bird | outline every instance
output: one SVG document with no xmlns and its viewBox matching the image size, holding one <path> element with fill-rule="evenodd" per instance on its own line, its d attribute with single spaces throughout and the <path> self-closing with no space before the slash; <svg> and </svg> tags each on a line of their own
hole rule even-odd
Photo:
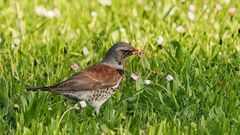
<svg viewBox="0 0 240 135">
<path fill-rule="evenodd" d="M 43 87 L 27 87 L 26 90 L 37 91 L 46 91 L 59 94 L 78 101 L 85 101 L 91 106 L 95 109 L 96 113 L 98 114 L 100 109 L 104 102 L 105 102 L 115 93 L 122 82 L 124 77 L 124 60 L 132 55 L 138 55 L 140 51 L 132 47 L 129 43 L 123 42 L 118 42 L 113 45 L 107 52 L 102 60 L 98 63 L 90 67 L 71 76 L 66 80 L 55 85 Z"/>
</svg>

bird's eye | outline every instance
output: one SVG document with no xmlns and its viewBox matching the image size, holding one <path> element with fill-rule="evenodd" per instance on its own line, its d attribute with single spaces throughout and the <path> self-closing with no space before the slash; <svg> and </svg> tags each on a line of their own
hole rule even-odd
<svg viewBox="0 0 240 135">
<path fill-rule="evenodd" d="M 127 54 L 129 53 L 129 50 L 123 50 L 124 53 Z"/>
</svg>

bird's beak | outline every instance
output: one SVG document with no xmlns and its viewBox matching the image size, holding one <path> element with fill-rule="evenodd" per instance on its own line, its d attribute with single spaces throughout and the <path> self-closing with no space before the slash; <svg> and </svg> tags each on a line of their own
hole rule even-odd
<svg viewBox="0 0 240 135">
<path fill-rule="evenodd" d="M 134 49 L 130 52 L 132 52 L 132 54 L 137 56 L 140 57 L 144 54 L 144 52 L 140 50 Z"/>
</svg>

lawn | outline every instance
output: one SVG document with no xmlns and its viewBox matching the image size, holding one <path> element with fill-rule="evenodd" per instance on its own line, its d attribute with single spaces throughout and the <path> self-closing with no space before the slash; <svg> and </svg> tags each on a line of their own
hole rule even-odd
<svg viewBox="0 0 240 135">
<path fill-rule="evenodd" d="M 57 0 L 50 2 L 46 0 L 0 0 L 0 134 L 16 134 L 20 135 L 37 134 L 121 134 L 214 134 L 240 134 L 240 12 L 239 1 L 235 0 L 207 1 L 194 1 L 182 0 L 178 1 L 114 0 L 78 0 Z M 98 116 L 90 106 L 83 108 L 77 104 L 59 95 L 46 92 L 31 92 L 23 89 L 27 86 L 42 86 L 53 85 L 86 68 L 100 61 L 111 46 L 118 41 L 130 42 L 136 48 L 143 50 L 145 54 L 142 58 L 130 57 L 125 62 L 125 78 L 117 93 L 102 106 Z M 141 78 L 135 81 L 131 76 L 133 72 Z M 72 64 L 80 68 L 71 69 Z"/>
</svg>

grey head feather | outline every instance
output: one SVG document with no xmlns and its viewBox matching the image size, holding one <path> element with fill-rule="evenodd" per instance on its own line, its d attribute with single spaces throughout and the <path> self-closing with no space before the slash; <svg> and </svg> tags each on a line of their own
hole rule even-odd
<svg viewBox="0 0 240 135">
<path fill-rule="evenodd" d="M 105 56 L 104 58 L 100 63 L 106 64 L 115 68 L 119 69 L 123 69 L 123 63 L 124 59 L 130 56 L 135 49 L 129 44 L 124 42 L 121 42 L 114 44 L 108 51 Z"/>
</svg>

